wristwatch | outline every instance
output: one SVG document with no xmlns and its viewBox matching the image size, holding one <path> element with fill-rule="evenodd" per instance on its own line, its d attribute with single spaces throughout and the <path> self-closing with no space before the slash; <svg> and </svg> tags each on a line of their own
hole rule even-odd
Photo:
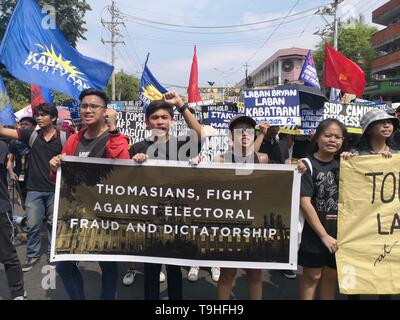
<svg viewBox="0 0 400 320">
<path fill-rule="evenodd" d="M 119 134 L 119 130 L 117 129 L 116 129 L 112 131 L 109 131 L 109 134 Z"/>
</svg>

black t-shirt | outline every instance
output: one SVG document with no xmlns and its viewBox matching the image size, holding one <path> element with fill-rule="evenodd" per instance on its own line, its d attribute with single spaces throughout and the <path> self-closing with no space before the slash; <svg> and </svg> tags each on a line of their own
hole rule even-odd
<svg viewBox="0 0 400 320">
<path fill-rule="evenodd" d="M 107 129 L 103 134 L 98 137 L 94 139 L 86 139 L 82 134 L 81 140 L 78 145 L 76 151 L 75 155 L 81 157 L 87 157 L 106 158 L 106 149 L 105 147 L 107 142 L 109 138 L 109 134 Z"/>
<path fill-rule="evenodd" d="M 377 154 L 379 153 L 375 152 L 370 143 L 367 141 L 362 140 L 354 149 L 351 149 L 351 152 L 357 155 L 372 155 Z M 400 153 L 400 149 L 393 141 L 389 140 L 388 140 L 386 144 L 392 154 L 395 154 Z"/>
<path fill-rule="evenodd" d="M 307 152 L 309 147 L 310 141 L 307 137 L 306 139 L 295 139 L 294 142 L 292 156 L 292 158 L 299 159 L 303 158 L 307 156 Z"/>
<path fill-rule="evenodd" d="M 191 158 L 195 157 L 200 153 L 201 149 L 201 143 L 199 144 L 197 139 L 193 139 L 189 136 L 183 136 L 177 137 L 173 136 L 169 136 L 169 140 L 165 143 L 166 142 L 154 142 L 148 139 L 139 142 L 133 145 L 129 150 L 132 157 L 138 153 L 142 153 L 147 154 L 150 159 L 164 160 L 187 161 Z"/>
<path fill-rule="evenodd" d="M 302 175 L 301 184 L 301 197 L 311 197 L 311 202 L 315 209 L 322 224 L 329 235 L 336 239 L 337 235 L 338 192 L 339 188 L 339 161 L 335 159 L 329 162 L 323 162 L 316 159 L 312 156 L 307 157 L 311 161 L 312 167 L 312 176 L 309 169 Z M 302 235 L 302 239 L 300 247 L 300 251 L 315 253 L 323 253 L 326 249 L 319 237 L 314 231 L 309 224 L 305 221 Z M 304 164 L 308 167 L 307 163 Z"/>
<path fill-rule="evenodd" d="M 263 140 L 262 144 L 261 144 L 259 152 L 262 153 L 266 153 L 268 156 L 268 163 L 283 164 L 284 164 L 285 160 L 289 158 L 288 148 L 284 148 L 284 146 L 280 146 L 280 141 L 273 139 L 274 140 L 270 141 Z"/>
<path fill-rule="evenodd" d="M 29 163 L 29 173 L 27 187 L 27 191 L 48 192 L 55 192 L 55 184 L 50 178 L 50 168 L 49 161 L 55 156 L 61 154 L 63 148 L 60 137 L 60 134 L 58 130 L 51 140 L 46 142 L 43 137 L 40 130 L 38 130 L 38 135 L 33 144 L 30 150 Z M 34 130 L 24 129 L 19 129 L 19 140 L 23 142 L 27 145 L 29 145 L 29 139 Z"/>
<path fill-rule="evenodd" d="M 8 148 L 7 144 L 3 141 L 0 141 L 0 214 L 5 213 L 6 211 L 10 212 L 12 210 L 8 192 L 7 171 L 6 167 L 7 165 Z"/>
<path fill-rule="evenodd" d="M 398 130 L 396 130 L 392 137 L 393 142 L 399 147 L 400 147 L 400 131 Z"/>
</svg>

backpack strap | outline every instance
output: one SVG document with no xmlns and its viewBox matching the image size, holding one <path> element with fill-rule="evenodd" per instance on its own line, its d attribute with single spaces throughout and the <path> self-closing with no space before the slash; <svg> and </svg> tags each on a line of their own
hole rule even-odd
<svg viewBox="0 0 400 320">
<path fill-rule="evenodd" d="M 310 171 L 311 177 L 313 174 L 313 169 L 312 164 L 309 158 L 301 158 L 303 159 L 299 159 L 304 162 L 308 168 L 306 168 Z"/>
<path fill-rule="evenodd" d="M 38 134 L 37 130 L 34 130 L 31 135 L 29 139 L 28 145 L 31 149 L 38 136 Z"/>
<path fill-rule="evenodd" d="M 29 139 L 29 143 L 28 144 L 31 149 L 38 136 L 38 134 L 37 130 L 34 130 L 31 135 Z M 60 133 L 60 139 L 62 146 L 63 148 L 67 140 L 67 137 L 66 132 L 61 130 Z"/>
<path fill-rule="evenodd" d="M 299 215 L 298 230 L 298 248 L 299 250 L 302 238 L 302 233 L 304 226 L 305 220 L 303 211 L 300 207 Z M 304 162 L 312 177 L 313 173 L 313 169 L 312 164 L 309 158 L 301 158 L 303 159 L 299 159 Z"/>
<path fill-rule="evenodd" d="M 62 146 L 63 148 L 67 140 L 66 132 L 62 130 L 60 132 L 60 138 Z"/>
</svg>

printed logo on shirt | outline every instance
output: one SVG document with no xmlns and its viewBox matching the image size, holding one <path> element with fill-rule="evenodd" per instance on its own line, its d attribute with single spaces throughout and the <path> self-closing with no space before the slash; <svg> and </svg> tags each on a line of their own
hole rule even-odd
<svg viewBox="0 0 400 320">
<path fill-rule="evenodd" d="M 79 152 L 79 157 L 84 157 L 85 158 L 89 156 L 90 152 L 91 151 L 87 152 Z"/>
<path fill-rule="evenodd" d="M 316 178 L 317 193 L 317 197 L 316 202 L 317 210 L 321 212 L 329 212 L 332 210 L 338 211 L 338 202 L 336 199 L 335 195 L 337 195 L 338 191 L 337 185 L 335 183 L 335 177 L 334 173 L 329 171 L 328 173 L 320 172 Z M 337 215 L 326 215 L 326 220 L 337 220 Z"/>
</svg>

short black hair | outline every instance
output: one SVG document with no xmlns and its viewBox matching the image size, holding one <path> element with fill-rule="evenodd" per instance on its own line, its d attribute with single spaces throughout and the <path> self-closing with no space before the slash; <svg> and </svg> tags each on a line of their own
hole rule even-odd
<svg viewBox="0 0 400 320">
<path fill-rule="evenodd" d="M 53 124 L 56 124 L 58 116 L 58 110 L 54 104 L 48 103 L 42 103 L 44 104 L 40 104 L 37 108 L 34 109 L 34 116 L 37 117 L 37 116 L 40 111 L 50 116 L 50 117 L 54 117 L 56 118 L 53 122 Z"/>
<path fill-rule="evenodd" d="M 109 100 L 107 94 L 103 91 L 91 88 L 90 88 L 81 92 L 79 99 L 81 102 L 86 96 L 93 95 L 97 96 L 100 98 L 104 101 L 106 108 Z"/>
<path fill-rule="evenodd" d="M 36 126 L 37 124 L 34 118 L 29 116 L 24 116 L 26 117 L 22 117 L 19 121 L 21 123 L 22 121 L 26 121 L 31 123 L 32 125 Z"/>
<path fill-rule="evenodd" d="M 173 106 L 161 100 L 155 100 L 157 101 L 152 101 L 146 109 L 145 114 L 145 118 L 146 120 L 150 118 L 151 115 L 160 109 L 162 109 L 167 110 L 173 120 L 174 116 L 174 113 Z"/>
</svg>

